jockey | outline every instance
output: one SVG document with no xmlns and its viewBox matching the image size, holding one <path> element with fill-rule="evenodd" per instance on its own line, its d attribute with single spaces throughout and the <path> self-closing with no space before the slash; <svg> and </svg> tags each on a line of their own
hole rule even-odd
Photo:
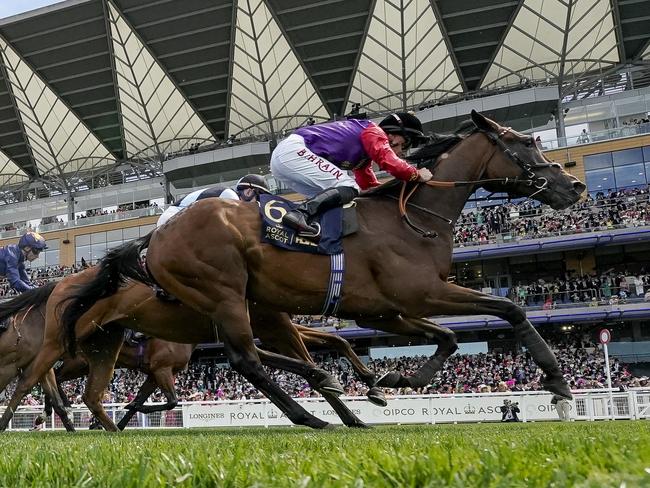
<svg viewBox="0 0 650 488">
<path fill-rule="evenodd" d="M 379 185 L 371 164 L 373 160 L 381 169 L 398 179 L 406 181 L 428 181 L 433 176 L 427 168 L 418 169 L 401 158 L 410 147 L 416 147 L 425 140 L 421 123 L 415 115 L 409 112 L 398 112 L 388 116 L 377 125 L 371 121 L 354 119 L 302 127 L 278 144 L 271 156 L 271 171 L 274 177 L 296 191 L 310 198 L 285 216 L 281 223 L 305 236 L 315 236 L 318 230 L 309 224 L 309 220 L 328 209 L 349 203 L 363 190 Z M 346 170 L 352 170 L 354 178 L 348 174 Z"/>
<path fill-rule="evenodd" d="M 219 186 L 195 191 L 189 194 L 168 207 L 159 218 L 156 225 L 159 227 L 165 223 L 173 216 L 196 201 L 208 198 L 218 198 L 234 200 L 240 200 L 248 202 L 257 199 L 260 193 L 270 193 L 265 179 L 261 175 L 249 174 L 240 179 L 235 186 L 235 189 L 220 187 Z"/>
<path fill-rule="evenodd" d="M 45 239 L 37 233 L 33 232 L 27 232 L 22 236 L 17 244 L 11 244 L 4 247 L 0 248 L 0 275 L 6 277 L 11 287 L 18 292 L 23 292 L 35 288 L 35 286 L 30 280 L 26 273 L 24 264 L 25 260 L 30 261 L 37 259 L 40 253 L 47 248 Z M 7 320 L 0 322 L 0 331 L 5 330 L 7 326 Z"/>
</svg>

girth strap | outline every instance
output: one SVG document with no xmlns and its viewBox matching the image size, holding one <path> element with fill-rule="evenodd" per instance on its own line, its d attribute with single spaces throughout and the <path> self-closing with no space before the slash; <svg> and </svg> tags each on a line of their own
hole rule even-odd
<svg viewBox="0 0 650 488">
<path fill-rule="evenodd" d="M 321 315 L 326 316 L 336 315 L 339 309 L 345 270 L 345 264 L 344 253 L 341 253 L 330 255 L 330 275 L 327 294 L 324 307 Z"/>
</svg>

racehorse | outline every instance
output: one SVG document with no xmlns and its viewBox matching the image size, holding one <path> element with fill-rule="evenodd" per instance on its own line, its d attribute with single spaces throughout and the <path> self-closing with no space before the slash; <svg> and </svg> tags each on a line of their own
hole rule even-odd
<svg viewBox="0 0 650 488">
<path fill-rule="evenodd" d="M 152 336 L 168 330 L 177 331 L 171 338 L 182 337 L 189 343 L 214 342 L 216 330 L 210 319 L 177 302 L 159 300 L 150 288 L 140 283 L 132 283 L 109 299 L 97 303 L 86 315 L 87 333 L 80 336 L 85 358 L 88 362 L 88 379 L 83 397 L 86 404 L 106 430 L 118 430 L 101 405 L 103 393 L 111 379 L 116 356 L 122 344 L 123 328 L 134 328 Z M 336 350 L 348 359 L 361 378 L 370 388 L 367 396 L 374 403 L 385 406 L 386 402 L 382 390 L 374 386 L 376 377 L 360 360 L 342 337 L 293 324 L 287 314 L 270 313 L 252 308 L 251 319 L 255 332 L 265 346 L 272 348 L 287 356 L 301 360 L 289 363 L 290 371 L 306 376 L 310 384 L 321 393 L 348 426 L 357 427 L 365 426 L 336 396 L 344 391 L 341 386 L 322 370 L 316 368 L 305 346 L 326 346 Z M 41 322 L 47 321 L 45 338 L 38 354 L 27 366 L 6 411 L 0 422 L 5 429 L 15 407 L 34 384 L 63 354 L 62 332 L 56 311 L 59 304 L 66 300 L 75 286 L 91 280 L 100 269 L 96 267 L 65 278 L 46 293 L 25 292 L 18 298 L 0 304 L 0 319 L 18 313 L 27 307 L 42 306 L 47 299 L 45 315 L 40 317 Z M 173 372 L 189 361 L 191 347 L 159 340 L 161 351 L 174 347 L 180 348 L 176 358 L 160 356 L 156 364 L 162 377 L 156 378 L 160 387 L 162 379 L 166 380 L 167 407 L 173 408 L 176 398 L 173 388 Z M 261 350 L 260 354 L 268 366 L 287 367 L 285 357 Z M 133 404 L 145 402 L 155 384 L 149 376 Z M 122 429 L 136 411 L 152 411 L 150 407 L 130 409 L 118 425 Z M 127 352 L 121 366 L 132 367 L 138 360 L 127 356 L 134 354 Z M 272 320 L 276 326 L 273 330 L 265 327 L 266 320 Z M 192 335 L 184 334 L 191 323 Z"/>
<path fill-rule="evenodd" d="M 556 209 L 564 209 L 577 201 L 586 186 L 543 155 L 532 137 L 501 126 L 473 110 L 472 119 L 475 128 L 467 136 L 454 135 L 419 150 L 414 156 L 418 166 L 431 169 L 435 179 L 427 183 L 387 184 L 355 201 L 360 230 L 344 240 L 346 271 L 338 317 L 356 320 L 360 326 L 435 339 L 440 343 L 435 355 L 411 378 L 393 372 L 381 379 L 381 386 L 420 386 L 426 384 L 456 346 L 447 331 L 422 318 L 436 314 L 447 315 L 487 314 L 505 319 L 545 374 L 544 388 L 564 398 L 572 396 L 553 353 L 526 317 L 523 309 L 509 300 L 448 283 L 453 247 L 453 226 L 471 193 L 479 186 L 491 191 L 507 192 L 511 196 L 533 198 Z M 294 423 L 315 426 L 314 418 L 279 388 L 263 370 L 254 343 L 247 305 L 291 313 L 312 314 L 321 309 L 326 298 L 330 261 L 328 256 L 288 252 L 260 242 L 261 228 L 258 205 L 226 202 L 214 199 L 198 202 L 147 236 L 110 251 L 100 263 L 101 270 L 93 282 L 79 288 L 61 316 L 68 333 L 68 348 L 74 352 L 76 335 L 84 325 L 76 323 L 95 301 L 115 294 L 126 277 L 158 285 L 191 308 L 213 319 L 233 366 L 286 414 Z M 146 248 L 147 273 L 143 272 L 139 259 L 141 251 Z M 191 337 L 194 328 L 187 326 L 184 332 Z"/>
<path fill-rule="evenodd" d="M 36 354 L 41 348 L 45 323 L 45 302 L 54 288 L 54 282 L 39 288 L 28 291 L 11 300 L 16 306 L 16 315 L 11 317 L 8 328 L 0 334 L 0 392 L 5 390 L 11 381 L 30 365 Z M 54 409 L 61 419 L 66 429 L 70 431 L 74 431 L 73 423 L 69 420 L 63 401 L 59 396 L 56 380 L 52 370 L 44 371 L 40 381 L 44 391 L 48 397 L 53 399 Z M 9 315 L 2 315 L 3 320 Z M 16 409 L 17 403 L 11 408 Z"/>
<path fill-rule="evenodd" d="M 145 380 L 134 399 L 124 407 L 126 412 L 117 425 L 118 429 L 123 430 L 131 419 L 137 412 L 148 413 L 171 410 L 177 406 L 178 400 L 174 385 L 177 373 L 186 368 L 196 345 L 170 342 L 151 337 L 142 339 L 134 345 L 125 341 L 120 349 L 115 366 L 119 368 L 124 368 L 139 371 L 147 375 Z M 54 371 L 60 396 L 65 402 L 66 396 L 59 385 L 63 382 L 79 378 L 87 375 L 89 370 L 87 361 L 82 357 L 78 355 L 74 358 L 64 355 L 61 366 Z M 166 403 L 155 405 L 144 405 L 147 399 L 159 387 L 166 399 Z M 45 408 L 48 413 L 51 402 L 47 396 Z M 45 329 L 45 320 L 43 319 L 42 328 Z M 35 356 L 38 351 L 33 351 Z"/>
</svg>

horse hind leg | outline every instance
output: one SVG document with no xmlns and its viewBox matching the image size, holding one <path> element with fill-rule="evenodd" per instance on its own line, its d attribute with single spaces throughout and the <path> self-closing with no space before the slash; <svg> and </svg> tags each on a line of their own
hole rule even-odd
<svg viewBox="0 0 650 488">
<path fill-rule="evenodd" d="M 134 400 L 125 406 L 126 411 L 124 415 L 117 424 L 118 430 L 124 430 L 133 416 L 134 416 L 139 412 L 143 412 L 143 405 L 149 397 L 155 390 L 157 385 L 154 378 L 151 374 L 147 376 L 145 381 L 141 386 Z"/>
<path fill-rule="evenodd" d="M 330 333 L 319 331 L 295 324 L 295 326 L 306 346 L 325 346 L 335 350 L 349 361 L 352 367 L 359 377 L 369 388 L 367 395 L 370 402 L 379 406 L 385 407 L 387 403 L 384 392 L 380 387 L 376 386 L 377 381 L 375 374 L 368 369 L 354 352 L 348 341 L 339 336 Z"/>
<path fill-rule="evenodd" d="M 118 428 L 106 412 L 102 404 L 102 398 L 112 378 L 116 360 L 123 342 L 123 331 L 121 327 L 109 324 L 102 330 L 96 332 L 81 344 L 82 349 L 88 361 L 89 373 L 83 396 L 84 403 L 107 431 L 118 431 Z"/>
<path fill-rule="evenodd" d="M 422 337 L 430 340 L 434 340 L 438 346 L 433 356 L 412 376 L 405 376 L 398 372 L 392 371 L 385 373 L 376 383 L 377 387 L 398 388 L 403 387 L 420 388 L 424 387 L 431 382 L 437 372 L 441 369 L 448 357 L 452 355 L 458 348 L 455 334 L 449 329 L 422 318 L 412 318 L 399 316 L 389 319 L 356 321 L 361 327 L 372 328 L 401 335 Z"/>
<path fill-rule="evenodd" d="M 342 387 L 335 388 L 331 385 L 339 385 L 338 381 L 333 378 L 330 374 L 314 365 L 309 357 L 297 359 L 291 359 L 285 356 L 258 349 L 258 354 L 261 360 L 264 365 L 288 371 L 301 376 L 306 379 L 312 388 L 320 393 L 331 406 L 346 426 L 354 428 L 367 428 L 367 425 L 352 413 L 349 408 L 337 397 L 344 392 Z M 287 350 L 281 347 L 282 352 L 290 356 L 294 356 L 295 351 Z"/>
<path fill-rule="evenodd" d="M 41 381 L 41 384 L 46 395 L 46 398 L 50 399 L 51 406 L 56 414 L 58 415 L 67 431 L 70 432 L 74 432 L 75 430 L 73 423 L 69 417 L 65 404 L 59 392 L 59 386 L 57 383 L 54 370 L 50 369 L 44 376 Z"/>
</svg>

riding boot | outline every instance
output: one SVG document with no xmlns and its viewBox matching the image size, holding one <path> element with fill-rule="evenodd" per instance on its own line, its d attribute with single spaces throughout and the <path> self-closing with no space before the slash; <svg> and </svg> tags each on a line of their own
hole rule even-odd
<svg viewBox="0 0 650 488">
<path fill-rule="evenodd" d="M 304 202 L 293 210 L 289 212 L 283 217 L 282 222 L 285 226 L 298 231 L 299 235 L 310 236 L 317 236 L 319 231 L 317 227 L 309 224 L 309 221 L 329 209 L 344 205 L 350 202 L 358 195 L 358 191 L 352 187 L 334 187 L 323 191 L 312 198 Z"/>
</svg>

